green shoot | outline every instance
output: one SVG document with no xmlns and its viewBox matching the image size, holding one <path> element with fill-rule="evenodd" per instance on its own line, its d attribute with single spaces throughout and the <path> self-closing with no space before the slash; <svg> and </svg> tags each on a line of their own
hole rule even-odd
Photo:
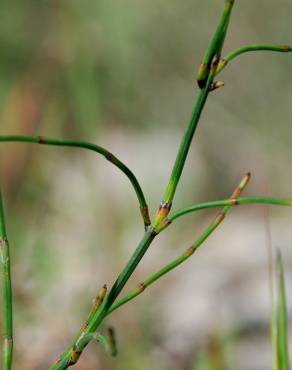
<svg viewBox="0 0 292 370">
<path fill-rule="evenodd" d="M 292 52 L 292 47 L 288 45 L 248 45 L 240 48 L 227 55 L 226 57 L 222 58 L 219 62 L 216 74 L 217 75 L 224 69 L 229 62 L 242 54 L 249 52 L 258 51 L 263 51 L 284 52 Z"/>
<path fill-rule="evenodd" d="M 2 311 L 3 329 L 2 366 L 2 370 L 10 370 L 12 366 L 13 352 L 13 327 L 12 304 L 12 286 L 11 281 L 10 260 L 9 245 L 7 237 L 4 215 L 4 211 L 2 201 L 2 197 L 0 193 L 0 252 L 1 272 L 2 294 Z"/>
<path fill-rule="evenodd" d="M 277 259 L 277 283 L 278 305 L 276 315 L 276 362 L 277 370 L 289 370 L 289 362 L 288 339 L 288 333 L 287 310 L 285 287 L 284 269 L 283 264 L 282 257 L 280 252 L 278 252 Z"/>
</svg>

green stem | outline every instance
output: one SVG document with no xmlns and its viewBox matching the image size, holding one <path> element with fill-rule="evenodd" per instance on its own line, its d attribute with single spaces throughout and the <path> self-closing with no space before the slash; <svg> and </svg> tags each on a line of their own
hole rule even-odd
<svg viewBox="0 0 292 370">
<path fill-rule="evenodd" d="M 136 193 L 139 202 L 140 208 L 141 213 L 144 221 L 145 228 L 149 226 L 151 222 L 149 216 L 148 208 L 143 192 L 139 183 L 137 179 L 133 173 L 128 167 L 109 151 L 102 147 L 88 142 L 68 140 L 64 140 L 49 138 L 41 136 L 29 136 L 10 135 L 6 136 L 0 136 L 0 142 L 23 142 L 56 146 L 68 147 L 72 147 L 90 150 L 102 155 L 110 162 L 118 168 L 127 176 L 131 183 Z"/>
<path fill-rule="evenodd" d="M 120 293 L 123 288 L 130 277 L 136 268 L 138 264 L 146 252 L 156 235 L 152 230 L 148 230 L 145 234 L 132 256 L 118 277 L 116 281 L 108 294 L 105 299 L 105 309 L 109 308 Z"/>
<path fill-rule="evenodd" d="M 289 359 L 288 336 L 288 327 L 287 310 L 286 295 L 285 284 L 284 269 L 283 264 L 282 257 L 280 252 L 278 252 L 277 257 L 278 292 L 277 322 L 276 339 L 277 343 L 276 353 L 277 351 L 277 370 L 289 370 Z"/>
<path fill-rule="evenodd" d="M 242 54 L 249 52 L 258 51 L 264 51 L 285 52 L 292 52 L 292 47 L 288 45 L 248 45 L 237 49 L 229 54 L 221 60 L 220 61 L 217 69 L 216 74 L 217 75 L 222 71 L 229 62 Z"/>
<path fill-rule="evenodd" d="M 10 263 L 9 244 L 7 238 L 2 200 L 2 197 L 0 193 L 0 257 L 2 269 L 1 275 L 2 285 L 3 325 L 3 346 L 2 353 L 3 351 L 2 362 L 2 370 L 10 370 L 12 366 L 13 354 L 13 333 L 12 298 L 12 289 L 11 280 Z"/>
<path fill-rule="evenodd" d="M 194 106 L 189 124 L 182 139 L 180 147 L 176 158 L 170 178 L 166 189 L 164 195 L 163 200 L 163 204 L 168 204 L 170 206 L 175 194 L 176 189 L 182 173 L 189 150 L 195 131 L 208 96 L 210 92 L 210 87 L 213 80 L 213 76 L 210 76 L 206 85 L 204 89 L 200 91 L 199 95 Z"/>
<path fill-rule="evenodd" d="M 88 343 L 83 343 L 84 347 L 80 344 L 80 340 L 84 335 L 96 332 L 97 328 L 106 316 L 109 309 L 117 297 L 132 274 L 138 264 L 146 252 L 156 235 L 150 228 L 144 235 L 138 246 L 130 259 L 118 277 L 116 281 L 111 289 L 109 293 L 105 298 L 103 303 L 94 315 L 90 317 L 88 324 L 84 331 L 76 338 L 75 343 L 72 343 L 66 350 L 61 357 L 49 370 L 63 370 L 75 363 L 74 353 L 76 345 L 79 344 L 80 354 Z"/>
<path fill-rule="evenodd" d="M 189 150 L 193 137 L 203 109 L 211 89 L 211 88 L 218 66 L 219 59 L 227 31 L 234 0 L 226 0 L 221 18 L 213 37 L 207 49 L 201 66 L 198 73 L 198 83 L 202 90 L 199 95 L 194 106 L 189 124 L 182 139 L 169 181 L 163 197 L 162 205 L 169 210 L 175 194 L 176 189 L 182 173 Z M 160 222 L 161 217 L 157 216 L 156 224 Z M 162 217 L 166 216 L 164 211 L 162 216 Z"/>
<path fill-rule="evenodd" d="M 182 255 L 175 259 L 160 270 L 151 276 L 146 280 L 142 283 L 135 289 L 129 293 L 124 297 L 117 301 L 113 304 L 108 312 L 108 314 L 112 313 L 116 309 L 125 304 L 139 295 L 149 286 L 169 272 L 176 268 L 186 260 L 192 256 L 193 254 L 204 242 L 215 230 L 221 223 L 223 221 L 227 214 L 234 204 L 234 201 L 238 199 L 239 196 L 247 185 L 250 179 L 250 174 L 248 173 L 242 180 L 231 196 L 229 200 L 232 201 L 229 205 L 225 205 L 217 216 L 209 226 L 205 230 L 201 235 Z"/>
<path fill-rule="evenodd" d="M 230 199 L 209 202 L 198 204 L 188 208 L 179 211 L 173 214 L 169 219 L 169 221 L 173 221 L 175 219 L 188 213 L 200 210 L 224 206 L 222 210 L 216 218 L 202 234 L 193 244 L 190 248 L 189 248 L 179 257 L 168 264 L 163 268 L 151 276 L 131 292 L 124 297 L 112 304 L 107 312 L 108 315 L 121 306 L 138 296 L 149 286 L 166 274 L 177 267 L 190 257 L 204 242 L 215 230 L 221 223 L 232 206 L 243 204 L 248 204 L 252 203 L 261 204 L 286 205 L 292 205 L 292 200 L 281 198 L 272 198 L 258 197 L 238 198 L 238 197 L 247 184 L 250 175 L 248 174 L 243 180 Z"/>
<path fill-rule="evenodd" d="M 230 19 L 232 8 L 234 4 L 234 0 L 226 0 L 225 3 L 221 18 L 212 39 L 211 40 L 204 56 L 202 63 L 199 68 L 198 72 L 197 81 L 200 88 L 204 88 L 209 74 L 211 69 L 211 64 L 214 56 L 220 56 L 221 52 L 225 39 Z"/>
<path fill-rule="evenodd" d="M 212 83 L 215 76 L 218 65 L 220 53 L 224 42 L 234 1 L 235 0 L 226 0 L 221 18 L 213 37 L 206 51 L 201 67 L 203 66 L 204 72 L 200 67 L 198 74 L 198 83 L 202 90 L 199 95 L 194 106 L 189 124 L 182 139 L 168 184 L 164 194 L 162 205 L 167 208 L 170 209 L 175 193 L 179 181 L 182 173 L 189 150 L 195 131 L 208 96 L 210 92 Z M 158 216 L 157 223 L 161 217 Z M 163 212 L 163 218 L 166 213 Z"/>
<path fill-rule="evenodd" d="M 259 197 L 247 197 L 245 198 L 229 199 L 212 201 L 193 205 L 193 206 L 179 210 L 171 215 L 168 219 L 169 223 L 173 222 L 176 219 L 180 217 L 189 213 L 211 208 L 216 208 L 216 207 L 236 205 L 249 204 L 253 203 L 254 204 L 262 204 L 281 205 L 292 206 L 292 199 L 281 198 Z"/>
</svg>

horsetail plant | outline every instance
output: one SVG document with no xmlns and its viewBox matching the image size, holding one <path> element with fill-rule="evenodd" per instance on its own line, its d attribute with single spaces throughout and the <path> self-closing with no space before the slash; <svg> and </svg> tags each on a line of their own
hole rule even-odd
<svg viewBox="0 0 292 370">
<path fill-rule="evenodd" d="M 229 199 L 213 201 L 198 204 L 170 213 L 180 179 L 197 126 L 209 95 L 213 91 L 223 86 L 223 82 L 214 80 L 230 61 L 243 53 L 262 50 L 266 51 L 291 52 L 292 48 L 288 46 L 258 45 L 245 46 L 238 49 L 224 58 L 220 58 L 229 26 L 234 0 L 225 0 L 223 12 L 213 37 L 210 42 L 198 71 L 197 82 L 200 89 L 192 111 L 190 121 L 182 138 L 168 183 L 161 202 L 152 221 L 149 216 L 148 207 L 141 186 L 132 171 L 112 153 L 102 147 L 87 142 L 47 138 L 42 136 L 0 136 L 0 142 L 22 142 L 87 149 L 103 156 L 125 174 L 131 183 L 137 196 L 145 230 L 140 242 L 122 271 L 109 291 L 105 286 L 100 289 L 86 320 L 72 341 L 57 361 L 51 366 L 49 370 L 61 370 L 66 369 L 76 363 L 89 342 L 94 341 L 103 345 L 107 351 L 114 355 L 116 351 L 114 334 L 112 328 L 105 336 L 97 331 L 103 320 L 115 310 L 136 297 L 152 284 L 164 275 L 174 269 L 190 257 L 219 226 L 233 206 L 251 203 L 281 205 L 292 205 L 292 199 L 260 197 L 241 198 L 241 194 L 251 178 L 249 173 L 244 177 Z M 118 300 L 119 295 L 156 236 L 167 228 L 172 222 L 188 213 L 217 207 L 223 207 L 215 219 L 184 253 L 148 278 L 135 289 Z M 2 366 L 2 370 L 10 370 L 12 363 L 12 301 L 9 253 L 6 235 L 3 211 L 1 202 L 0 217 L 2 281 L 3 285 L 3 312 L 4 332 Z"/>
</svg>

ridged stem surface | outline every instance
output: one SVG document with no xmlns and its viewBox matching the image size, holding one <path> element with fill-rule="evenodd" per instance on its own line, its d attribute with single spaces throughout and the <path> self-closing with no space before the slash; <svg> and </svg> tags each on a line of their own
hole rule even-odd
<svg viewBox="0 0 292 370">
<path fill-rule="evenodd" d="M 2 354 L 2 370 L 10 370 L 12 366 L 13 352 L 13 327 L 12 304 L 12 286 L 11 282 L 10 261 L 9 244 L 8 242 L 5 224 L 4 213 L 1 193 L 0 196 L 0 256 L 1 268 L 2 302 L 2 313 L 3 331 Z"/>
</svg>

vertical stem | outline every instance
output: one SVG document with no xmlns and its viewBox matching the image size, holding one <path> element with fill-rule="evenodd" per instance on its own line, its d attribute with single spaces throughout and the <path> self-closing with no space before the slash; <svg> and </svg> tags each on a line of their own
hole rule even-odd
<svg viewBox="0 0 292 370">
<path fill-rule="evenodd" d="M 210 91 L 211 86 L 216 73 L 221 52 L 226 35 L 234 0 L 225 0 L 223 12 L 213 37 L 208 47 L 202 64 L 199 70 L 198 79 L 198 83 L 201 89 L 202 89 L 198 97 L 195 105 L 193 109 L 189 125 L 182 139 L 181 143 L 169 181 L 163 199 L 163 206 L 164 210 L 161 215 L 158 215 L 156 222 L 165 217 L 165 208 L 167 208 L 166 214 L 170 210 L 171 204 L 173 200 L 177 186 L 181 176 L 189 149 L 199 120 L 203 109 Z"/>
<path fill-rule="evenodd" d="M 3 322 L 3 347 L 2 351 L 3 355 L 2 360 L 2 370 L 10 370 L 12 365 L 13 351 L 13 330 L 12 307 L 12 291 L 10 269 L 10 265 L 9 246 L 7 238 L 5 223 L 4 218 L 4 213 L 1 194 L 0 195 L 0 261 L 2 269 L 1 273 L 2 291 L 2 302 L 3 310 L 2 308 Z"/>
<path fill-rule="evenodd" d="M 205 86 L 210 70 L 212 61 L 215 55 L 220 57 L 222 49 L 225 39 L 230 19 L 232 9 L 234 4 L 234 0 L 225 0 L 225 2 L 221 18 L 219 22 L 216 30 L 208 46 L 201 65 L 200 66 L 198 72 L 197 81 L 200 88 L 202 88 Z"/>
<path fill-rule="evenodd" d="M 287 306 L 285 286 L 284 268 L 282 258 L 280 251 L 278 251 L 277 258 L 277 273 L 278 275 L 277 279 L 278 287 L 278 300 L 277 315 L 276 319 L 277 325 L 276 337 L 277 345 L 277 370 L 289 370 L 289 360 L 288 337 L 288 329 Z"/>
<path fill-rule="evenodd" d="M 167 187 L 164 194 L 163 200 L 163 204 L 168 206 L 169 210 L 173 200 L 177 186 L 181 176 L 185 163 L 195 131 L 197 127 L 199 120 L 207 99 L 210 92 L 210 88 L 217 68 L 218 63 L 218 59 L 215 57 L 212 63 L 211 72 L 209 75 L 206 85 L 200 92 L 197 99 L 192 112 L 190 121 L 188 126 L 182 139 L 172 171 Z"/>
</svg>

